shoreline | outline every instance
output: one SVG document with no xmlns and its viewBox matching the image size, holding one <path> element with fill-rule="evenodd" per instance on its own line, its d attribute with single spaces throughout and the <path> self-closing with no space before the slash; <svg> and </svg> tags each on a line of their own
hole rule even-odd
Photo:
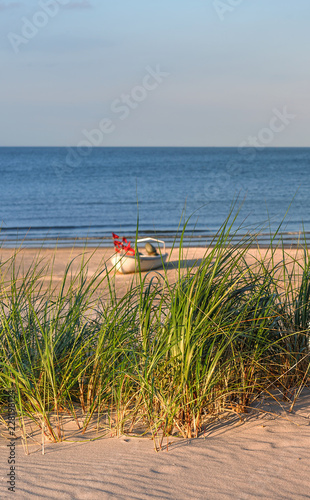
<svg viewBox="0 0 310 500">
<path fill-rule="evenodd" d="M 0 250 L 12 250 L 16 249 L 29 250 L 39 250 L 44 249 L 48 250 L 61 249 L 79 249 L 86 248 L 92 250 L 110 250 L 114 248 L 110 238 L 107 238 L 105 242 L 98 240 L 98 244 L 95 243 L 96 239 L 88 238 L 67 238 L 68 243 L 63 240 L 52 239 L 51 243 L 44 240 L 33 240 L 34 244 L 23 245 L 23 240 L 6 245 L 5 240 L 0 241 Z M 273 247 L 282 247 L 286 249 L 293 248 L 297 248 L 306 245 L 310 247 L 310 231 L 307 239 L 296 238 L 292 241 L 287 239 L 275 239 L 272 245 L 270 240 L 262 239 L 245 246 L 252 248 L 258 248 L 267 249 Z M 207 249 L 217 246 L 211 242 L 216 241 L 213 237 L 209 239 L 211 243 L 208 243 L 208 238 L 205 238 L 203 243 L 199 241 L 199 237 L 193 238 L 193 242 L 185 237 L 182 246 L 186 248 L 201 248 Z M 167 247 L 179 248 L 180 244 L 180 238 L 176 242 L 171 238 L 166 238 L 165 235 L 155 235 L 155 237 L 161 240 L 165 240 Z M 243 246 L 240 239 L 238 238 L 229 240 L 231 245 Z M 135 236 L 130 236 L 126 238 L 134 242 Z M 147 234 L 140 237 L 143 238 L 154 236 Z M 296 233 L 285 233 L 288 235 Z"/>
<path fill-rule="evenodd" d="M 75 236 L 42 236 L 32 237 L 27 233 L 19 237 L 3 238 L 0 239 L 0 248 L 11 249 L 15 248 L 36 249 L 44 248 L 48 249 L 61 248 L 98 248 L 107 249 L 112 247 L 112 240 L 110 232 L 103 236 L 91 236 L 87 235 Z M 251 246 L 255 247 L 268 248 L 271 246 L 271 242 L 274 241 L 273 246 L 283 245 L 286 248 L 297 247 L 305 243 L 310 246 L 310 231 L 295 230 L 279 231 L 277 227 L 272 232 L 268 231 L 257 232 L 242 232 L 234 234 L 232 231 L 230 236 L 232 244 L 240 245 L 242 241 L 252 241 Z M 183 236 L 183 244 L 190 247 L 208 248 L 214 246 L 213 242 L 216 242 L 218 237 L 222 235 L 222 231 L 219 227 L 218 231 L 189 230 L 182 235 L 182 232 L 177 232 L 168 230 L 155 232 L 152 230 L 141 231 L 139 238 L 155 237 L 161 240 L 165 240 L 167 246 L 179 246 L 181 238 Z M 136 238 L 136 231 L 126 233 L 126 238 L 133 242 Z M 10 229 L 0 229 L 0 236 L 4 236 L 7 232 L 10 233 Z"/>
</svg>

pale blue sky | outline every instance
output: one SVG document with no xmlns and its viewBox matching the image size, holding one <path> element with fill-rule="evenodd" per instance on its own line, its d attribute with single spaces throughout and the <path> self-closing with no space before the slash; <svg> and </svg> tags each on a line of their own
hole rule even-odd
<svg viewBox="0 0 310 500">
<path fill-rule="evenodd" d="M 101 121 L 109 118 L 112 123 L 109 134 L 101 134 L 99 146 L 238 146 L 268 127 L 276 109 L 281 111 L 287 106 L 287 112 L 296 116 L 281 131 L 273 134 L 267 146 L 309 146 L 310 101 L 309 97 L 310 71 L 309 57 L 310 37 L 310 0 L 242 0 L 220 17 L 215 7 L 220 8 L 221 3 L 210 0 L 38 0 L 0 0 L 1 114 L 0 119 L 0 146 L 76 146 L 85 137 L 83 132 L 98 128 Z M 155 70 L 157 66 L 170 75 L 163 78 L 153 90 L 136 89 L 144 80 L 150 69 Z M 44 23 L 30 39 L 22 35 L 26 20 Z M 126 112 L 115 112 L 116 100 L 132 93 L 137 99 L 131 97 Z M 54 14 L 42 14 L 42 4 L 54 3 Z M 230 0 L 222 0 L 222 5 L 229 5 Z"/>
</svg>

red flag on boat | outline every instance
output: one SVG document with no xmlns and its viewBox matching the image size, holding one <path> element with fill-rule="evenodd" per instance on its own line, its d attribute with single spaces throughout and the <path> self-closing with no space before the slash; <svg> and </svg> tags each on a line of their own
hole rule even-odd
<svg viewBox="0 0 310 500">
<path fill-rule="evenodd" d="M 131 242 L 129 241 L 124 237 L 123 236 L 121 241 L 119 240 L 119 236 L 112 232 L 112 236 L 114 241 L 114 245 L 115 251 L 119 253 L 122 251 L 124 251 L 124 252 L 134 256 L 135 254 L 135 249 L 131 247 Z"/>
</svg>

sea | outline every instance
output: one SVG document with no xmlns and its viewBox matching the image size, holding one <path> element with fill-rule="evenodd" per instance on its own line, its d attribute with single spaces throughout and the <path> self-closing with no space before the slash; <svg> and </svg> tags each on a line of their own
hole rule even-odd
<svg viewBox="0 0 310 500">
<path fill-rule="evenodd" d="M 0 245 L 4 247 L 112 246 L 111 232 L 129 238 L 155 236 L 171 244 L 178 244 L 183 230 L 184 244 L 203 246 L 210 244 L 228 218 L 237 239 L 251 233 L 263 245 L 268 245 L 271 237 L 282 238 L 286 245 L 295 245 L 301 238 L 310 241 L 310 148 L 183 148 L 165 147 L 149 148 L 48 148 L 34 147 L 22 148 L 8 147 L 0 149 Z"/>
</svg>

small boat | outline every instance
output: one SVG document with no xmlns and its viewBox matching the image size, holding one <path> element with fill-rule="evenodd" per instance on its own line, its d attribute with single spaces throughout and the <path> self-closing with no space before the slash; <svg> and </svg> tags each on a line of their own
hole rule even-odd
<svg viewBox="0 0 310 500">
<path fill-rule="evenodd" d="M 155 251 L 151 254 L 141 253 L 139 249 L 139 255 L 130 255 L 133 249 L 130 248 L 131 252 L 124 250 L 118 251 L 112 258 L 112 262 L 117 272 L 124 274 L 139 272 L 139 268 L 142 271 L 149 271 L 163 266 L 166 262 L 168 255 L 165 248 L 165 242 L 154 238 L 143 238 L 137 240 L 137 245 L 144 243 L 156 242 L 158 244 L 162 244 L 163 246 L 161 253 L 158 253 L 156 249 L 151 245 Z"/>
</svg>

